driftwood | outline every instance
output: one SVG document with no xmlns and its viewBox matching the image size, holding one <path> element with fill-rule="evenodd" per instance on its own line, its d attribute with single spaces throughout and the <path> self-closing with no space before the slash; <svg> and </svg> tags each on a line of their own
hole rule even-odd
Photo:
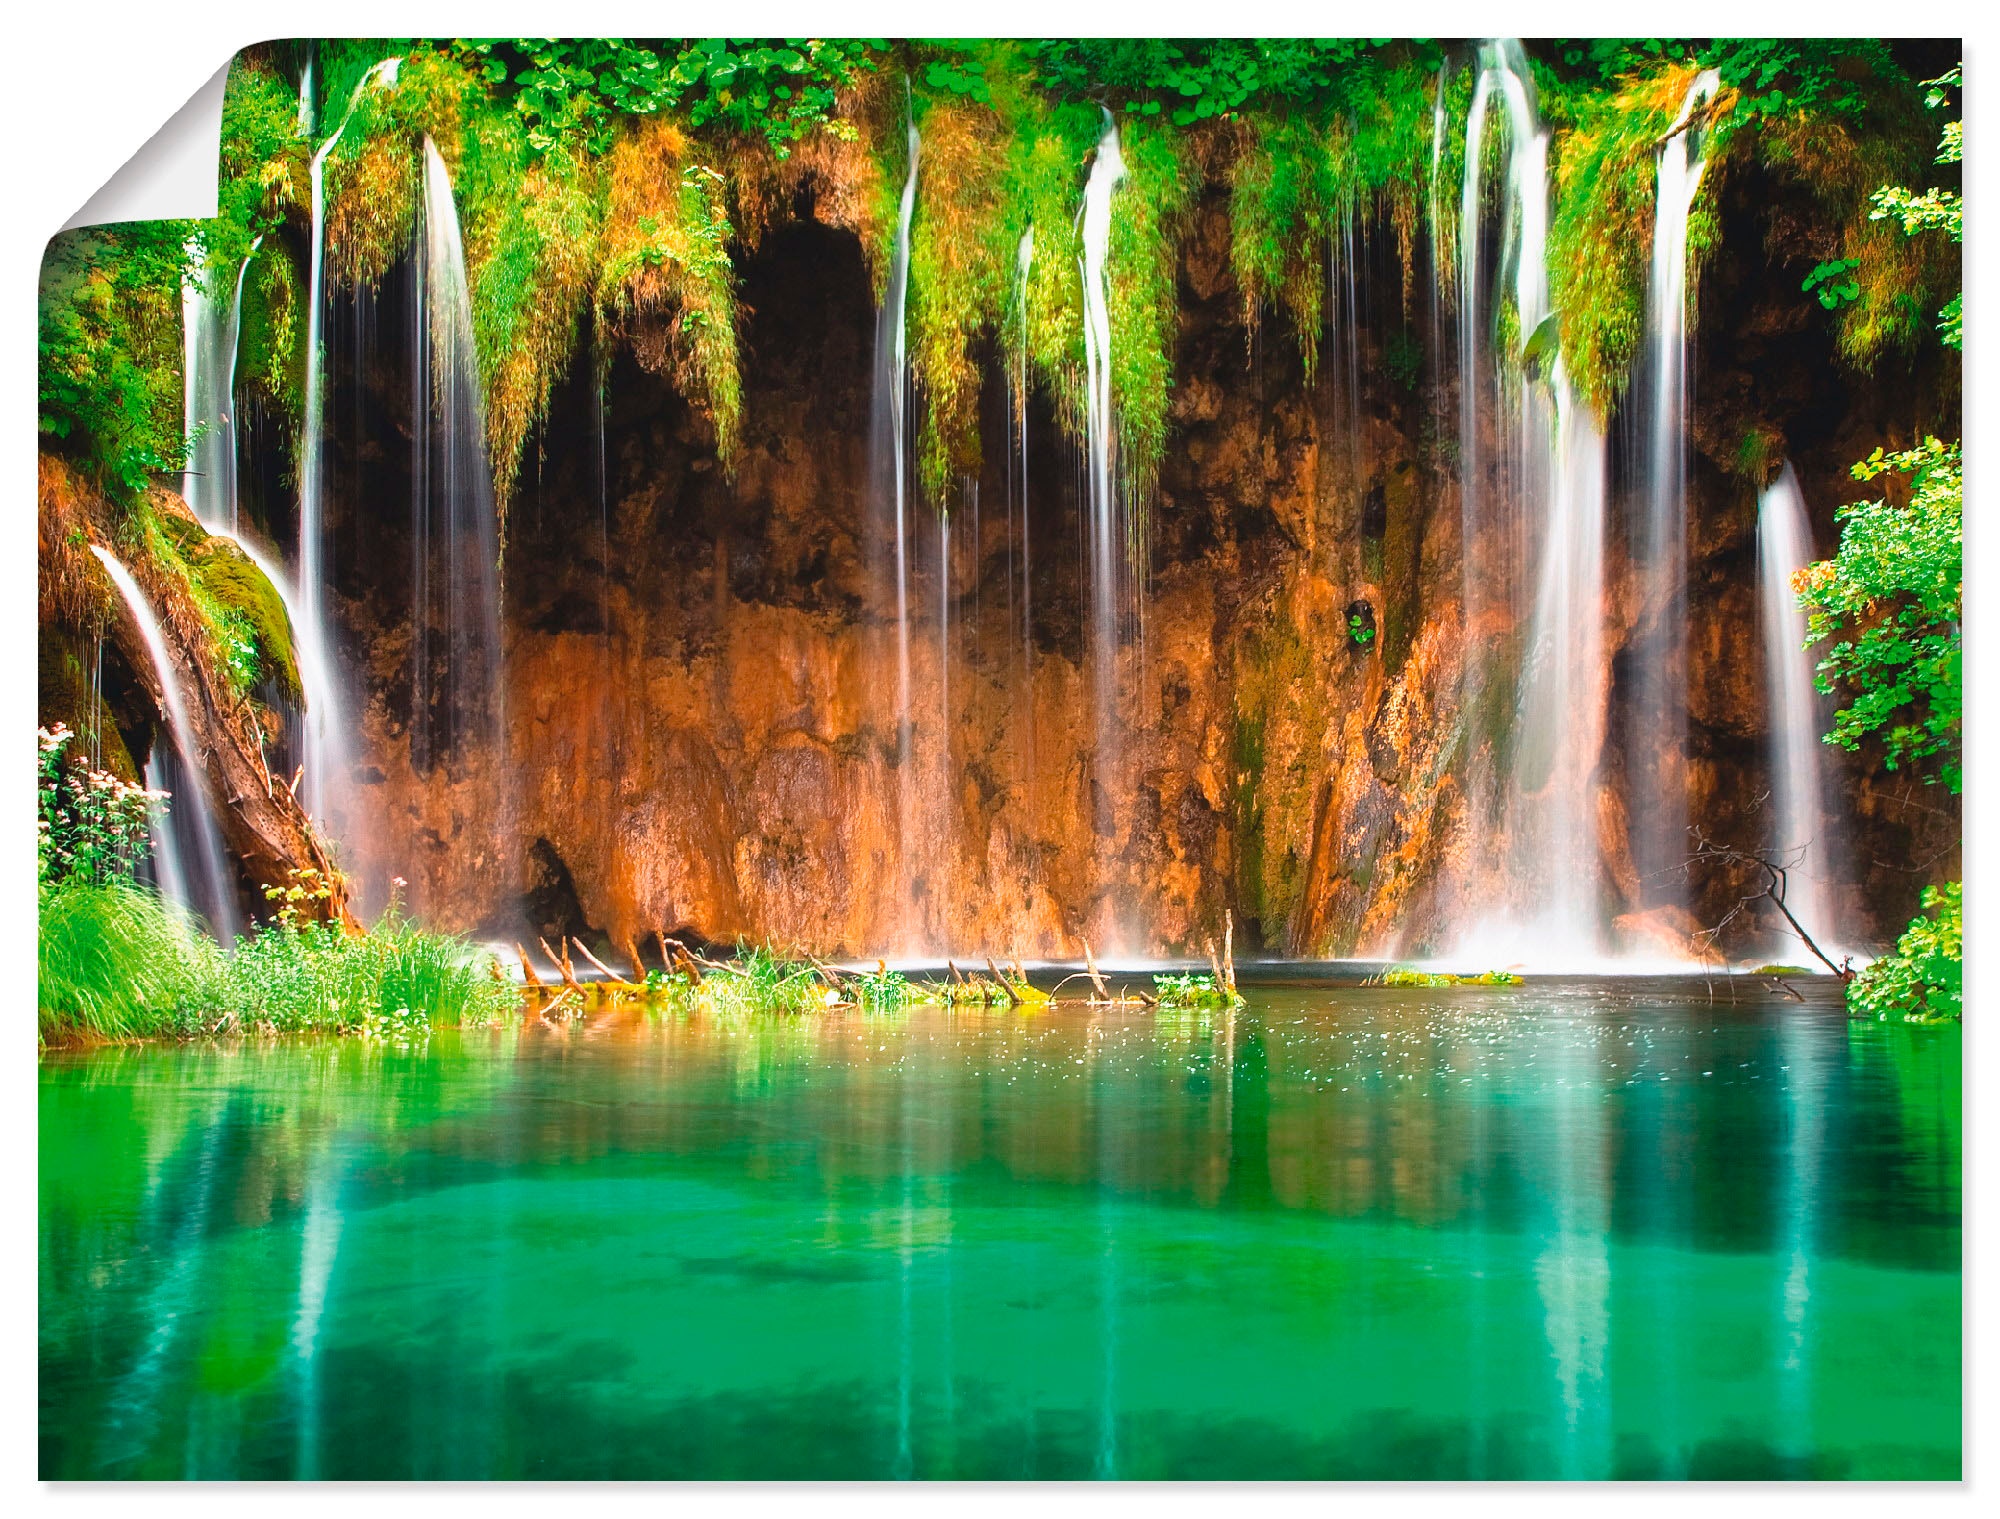
<svg viewBox="0 0 2000 1519">
<path fill-rule="evenodd" d="M 1226 991 L 1230 985 L 1225 976 L 1223 962 L 1218 954 L 1214 939 L 1204 939 L 1203 946 L 1211 967 L 1213 981 L 1218 990 Z"/>
<path fill-rule="evenodd" d="M 544 984 L 533 966 L 525 948 L 517 941 L 515 946 L 523 972 L 525 985 L 538 988 Z"/>
<path fill-rule="evenodd" d="M 665 935 L 663 930 L 656 929 L 654 935 L 659 945 L 665 968 L 670 974 L 684 969 L 689 976 L 691 985 L 699 986 L 701 979 L 700 969 L 686 953 L 679 941 Z"/>
<path fill-rule="evenodd" d="M 603 973 L 610 983 L 620 986 L 632 985 L 626 979 L 595 956 L 580 939 L 572 937 L 569 941 L 586 960 Z"/>
<path fill-rule="evenodd" d="M 633 964 L 633 979 L 638 982 L 643 982 L 647 973 L 636 942 L 628 933 L 621 942 L 620 947 Z"/>
<path fill-rule="evenodd" d="M 579 991 L 583 990 L 574 975 L 572 965 L 566 954 L 558 954 L 549 944 L 545 937 L 537 940 L 546 954 L 557 968 L 565 987 Z"/>
<path fill-rule="evenodd" d="M 1233 914 L 1230 909 L 1225 909 L 1225 928 L 1223 952 L 1223 972 L 1226 977 L 1227 990 L 1232 993 L 1237 992 L 1233 960 Z"/>
<path fill-rule="evenodd" d="M 1095 1001 L 1109 1002 L 1113 1000 L 1096 963 L 1087 939 L 1081 941 L 1088 975 L 1096 991 Z"/>
<path fill-rule="evenodd" d="M 1013 986 L 999 969 L 991 955 L 986 957 L 986 963 L 994 981 L 1008 1005 L 1019 1005 L 1021 999 Z"/>
<path fill-rule="evenodd" d="M 841 973 L 816 957 L 808 955 L 807 959 L 819 975 L 828 985 L 832 1000 L 825 1003 L 828 1008 L 857 1006 L 857 1001 L 849 996 Z"/>
<path fill-rule="evenodd" d="M 1836 966 L 1787 906 L 1788 868 L 1764 856 L 1710 840 L 1699 827 L 1690 830 L 1696 845 L 1686 862 L 1688 866 L 1704 863 L 1746 867 L 1762 874 L 1761 888 L 1741 895 L 1719 922 L 1693 936 L 1709 953 L 1716 953 L 1721 936 L 1734 919 L 1760 900 L 1770 900 L 1811 954 L 1844 984 L 1856 976 L 1850 961 Z"/>
</svg>

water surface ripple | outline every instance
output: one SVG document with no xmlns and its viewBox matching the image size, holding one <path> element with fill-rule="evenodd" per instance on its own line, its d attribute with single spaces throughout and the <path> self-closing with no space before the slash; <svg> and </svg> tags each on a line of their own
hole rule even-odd
<svg viewBox="0 0 2000 1519">
<path fill-rule="evenodd" d="M 1236 1015 L 1066 1009 L 1041 1016 L 944 1010 L 800 1020 L 606 1013 L 576 1027 L 442 1033 L 419 1049 L 286 1041 L 47 1054 L 40 1075 L 40 1466 L 44 1478 L 1101 1477 L 1142 1478 L 1956 1477 L 1960 1469 L 1960 1033 L 1849 1023 L 1823 984 L 1801 1005 L 1739 980 L 1735 1003 L 1699 983 L 1597 982 L 1435 992 L 1261 987 Z"/>
</svg>

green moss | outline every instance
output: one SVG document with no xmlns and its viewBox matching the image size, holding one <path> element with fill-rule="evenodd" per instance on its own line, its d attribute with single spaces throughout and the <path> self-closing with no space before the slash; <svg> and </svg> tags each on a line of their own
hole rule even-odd
<svg viewBox="0 0 2000 1519">
<path fill-rule="evenodd" d="M 1386 670 L 1393 672 L 1400 667 L 1421 622 L 1419 567 L 1421 547 L 1421 504 L 1418 499 L 1418 480 L 1416 470 L 1406 463 L 1390 471 L 1383 484 L 1387 507 L 1386 531 L 1381 547 L 1382 567 L 1379 571 L 1383 597 L 1382 654 Z"/>
<path fill-rule="evenodd" d="M 237 391 L 240 398 L 262 408 L 266 416 L 280 427 L 287 455 L 295 459 L 303 409 L 306 335 L 306 284 L 284 244 L 272 238 L 260 246 L 245 275 L 238 347 Z"/>
<path fill-rule="evenodd" d="M 1607 415 L 1626 386 L 1645 332 L 1660 141 L 1676 120 L 1694 72 L 1683 67 L 1625 81 L 1615 93 L 1577 99 L 1570 128 L 1557 139 L 1556 196 L 1547 239 L 1552 304 L 1559 313 L 1563 366 L 1577 390 L 1600 415 Z M 1689 288 L 1694 287 L 1698 248 L 1691 234 Z M 1705 175 L 1700 197 L 1713 197 L 1713 184 Z"/>
<path fill-rule="evenodd" d="M 981 345 L 990 336 L 1050 394 L 1067 429 L 1081 433 L 1083 365 L 1077 210 L 1104 100 L 1119 117 L 1127 176 L 1115 199 L 1110 260 L 1113 389 L 1123 476 L 1135 502 L 1147 499 L 1165 449 L 1178 322 L 1178 242 L 1204 185 L 1221 176 L 1230 198 L 1230 256 L 1248 327 L 1282 307 L 1309 376 L 1319 360 L 1327 246 L 1357 222 L 1387 229 L 1398 242 L 1408 309 L 1419 235 L 1429 226 L 1442 296 L 1452 301 L 1464 128 L 1473 75 L 1434 43 L 1241 39 L 1210 43 L 903 42 L 890 54 L 864 44 L 734 45 L 770 97 L 747 116 L 708 65 L 725 56 L 712 44 L 446 44 L 375 39 L 321 44 L 319 133 L 329 134 L 367 68 L 392 53 L 402 59 L 396 88 L 367 91 L 327 165 L 329 270 L 338 282 L 372 282 L 407 248 L 420 191 L 419 136 L 431 134 L 451 167 L 465 238 L 492 464 L 503 512 L 524 452 L 579 344 L 585 305 L 627 340 L 652 344 L 652 363 L 712 418 L 725 461 L 741 426 L 740 362 L 730 242 L 753 242 L 811 175 L 833 221 L 861 232 L 880 287 L 901 186 L 905 100 L 927 139 L 910 254 L 909 353 L 922 404 L 916 449 L 925 490 L 942 500 L 956 475 L 977 469 Z M 1538 47 L 1534 66 L 1555 135 L 1551 265 L 1567 369 L 1600 410 L 1620 394 L 1643 330 L 1654 155 L 1702 49 L 1591 46 L 1564 62 Z M 1848 89 L 1792 114 L 1760 84 L 1749 141 L 1808 177 L 1864 258 L 1864 298 L 1840 314 L 1843 352 L 1860 364 L 1926 329 L 1947 251 L 1916 246 L 1860 213 L 1860 197 L 1911 156 L 1869 138 Z M 254 233 L 303 214 L 309 143 L 294 133 L 290 63 L 274 45 L 239 58 L 225 102 L 223 215 L 208 240 L 207 279 L 233 272 Z M 287 420 L 297 415 L 303 360 L 302 274 L 270 238 L 245 289 L 243 384 Z M 1697 262 L 1716 235 L 1712 182 L 1691 217 L 1689 251 Z M 671 138 L 673 172 L 634 172 L 619 159 Z M 806 118 L 777 89 L 796 62 L 814 93 Z M 700 63 L 685 81 L 654 77 L 652 57 Z M 1018 246 L 1032 226 L 1035 252 L 1025 293 L 1017 288 Z M 1770 54 L 1820 80 L 1819 52 Z M 866 174 L 833 167 L 856 137 Z M 604 66 L 586 77 L 562 69 L 602 53 Z M 1519 348 L 1503 309 L 1499 339 Z"/>
<path fill-rule="evenodd" d="M 519 116 L 483 101 L 470 110 L 455 177 L 473 301 L 475 340 L 486 397 L 488 439 L 497 499 L 504 504 L 511 495 L 528 435 L 546 414 L 551 395 L 570 364 L 581 332 L 580 316 L 595 284 L 606 180 L 600 166 L 559 147 L 532 158 Z"/>
<path fill-rule="evenodd" d="M 1003 120 L 988 106 L 953 96 L 919 102 L 922 140 L 919 186 L 911 232 L 907 326 L 910 366 L 924 406 L 916 445 L 921 485 L 934 502 L 947 502 L 952 478 L 979 468 L 978 403 L 981 379 L 974 352 L 980 333 L 1002 326 L 1013 264 L 1007 233 L 1018 225 L 1020 212 L 992 192 L 1006 162 Z"/>
<path fill-rule="evenodd" d="M 694 160 L 686 137 L 670 123 L 660 122 L 628 135 L 611 153 L 602 263 L 596 276 L 595 307 L 600 331 L 629 341 L 644 368 L 667 376 L 708 415 L 715 429 L 718 452 L 726 466 L 733 460 L 742 415 L 734 276 L 729 253 L 732 231 L 726 208 L 724 177 L 712 167 Z"/>
<path fill-rule="evenodd" d="M 300 704 L 303 698 L 291 626 L 279 593 L 233 541 L 209 536 L 190 515 L 157 509 L 148 501 L 136 511 L 128 528 L 128 547 L 146 558 L 172 585 L 203 624 L 210 668 L 224 673 L 237 698 L 249 698 L 264 679 L 272 680 L 285 700 Z"/>
<path fill-rule="evenodd" d="M 1179 324 L 1178 271 L 1180 235 L 1199 184 L 1185 132 L 1139 117 L 1122 124 L 1121 149 L 1127 176 L 1114 196 L 1106 271 L 1111 337 L 1110 380 L 1117 425 L 1119 461 L 1127 489 L 1142 503 L 1151 494 L 1165 449 L 1168 409 Z M 1143 531 L 1143 512 L 1135 523 Z"/>
<path fill-rule="evenodd" d="M 282 696 L 296 705 L 304 701 L 291 625 L 279 592 L 241 549 L 227 539 L 208 538 L 186 552 L 186 561 L 207 597 L 220 611 L 220 621 L 234 637 L 239 648 L 248 637 L 258 676 L 273 680 Z"/>
<path fill-rule="evenodd" d="M 1366 986 L 1417 988 L 1437 988 L 1463 986 L 1517 986 L 1523 984 L 1523 978 L 1517 974 L 1504 971 L 1491 971 L 1475 974 L 1429 972 L 1407 967 L 1394 967 L 1366 979 L 1362 984 Z"/>
<path fill-rule="evenodd" d="M 1801 280 L 1819 260 L 1853 260 L 1860 297 L 1832 314 L 1839 354 L 1855 370 L 1868 373 L 1884 355 L 1910 352 L 1931 335 L 1937 308 L 1959 290 L 1962 277 L 1958 245 L 1945 238 L 1909 238 L 1894 218 L 1872 219 L 1870 195 L 1883 184 L 1904 184 L 1930 176 L 1935 123 L 1925 119 L 1913 94 L 1885 92 L 1864 118 L 1793 111 L 1760 118 L 1756 131 L 1743 133 L 1736 151 L 1754 155 L 1765 170 L 1804 189 L 1821 208 L 1818 223 L 1773 252 L 1796 264 Z"/>
<path fill-rule="evenodd" d="M 1030 370 L 1055 401 L 1063 425 L 1076 437 L 1084 433 L 1084 374 L 1082 256 L 1079 210 L 1085 179 L 1085 165 L 1098 141 L 1102 126 L 1095 108 L 1074 104 L 1052 105 L 1036 96 L 1019 100 L 1009 138 L 1003 199 L 1019 207 L 1021 230 L 1033 229 L 1032 258 L 1024 288 L 1010 288 L 1006 347 L 1017 359 L 1024 354 Z"/>
<path fill-rule="evenodd" d="M 1239 759 L 1239 892 L 1246 908 L 1268 926 L 1289 921 L 1303 891 L 1324 736 L 1330 721 L 1330 685 L 1294 625 L 1295 610 L 1281 599 L 1267 623 L 1238 647 L 1236 704 Z"/>
<path fill-rule="evenodd" d="M 1230 168 L 1231 264 L 1241 296 L 1246 330 L 1255 334 L 1265 305 L 1282 304 L 1290 317 L 1309 381 L 1316 371 L 1324 305 L 1326 245 L 1353 206 L 1351 177 L 1342 173 L 1348 145 L 1347 133 L 1290 114 L 1277 117 L 1253 117 L 1245 124 L 1245 140 Z"/>
<path fill-rule="evenodd" d="M 41 268 L 38 319 L 38 428 L 45 445 L 65 455 L 121 502 L 136 500 L 158 474 L 180 469 L 185 459 L 182 366 L 182 282 L 196 269 L 198 223 L 158 221 L 74 229 L 51 238 Z"/>
<path fill-rule="evenodd" d="M 228 299 L 237 272 L 255 240 L 279 229 L 290 216 L 309 212 L 309 146 L 297 131 L 297 89 L 259 48 L 237 55 L 226 82 L 219 141 L 218 217 L 203 230 L 210 295 Z"/>
</svg>

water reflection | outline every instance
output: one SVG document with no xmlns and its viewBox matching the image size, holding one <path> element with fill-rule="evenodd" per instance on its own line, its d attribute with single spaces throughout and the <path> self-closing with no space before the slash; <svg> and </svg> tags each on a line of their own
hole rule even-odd
<svg viewBox="0 0 2000 1519">
<path fill-rule="evenodd" d="M 44 1476 L 1454 1476 L 1955 1475 L 1959 1464 L 1959 1035 L 1848 1023 L 1833 1005 L 1734 1007 L 1630 983 L 1501 991 L 1265 991 L 1237 1015 L 946 1013 L 802 1021 L 605 1016 L 578 1027 L 441 1035 L 421 1049 L 245 1044 L 48 1056 L 41 1075 L 41 1449 Z"/>
</svg>

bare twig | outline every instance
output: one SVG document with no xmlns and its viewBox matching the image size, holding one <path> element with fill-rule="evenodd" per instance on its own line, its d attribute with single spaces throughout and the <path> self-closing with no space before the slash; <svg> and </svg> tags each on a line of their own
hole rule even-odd
<svg viewBox="0 0 2000 1519">
<path fill-rule="evenodd" d="M 1768 900 L 1774 905 L 1809 951 L 1837 977 L 1844 982 L 1853 979 L 1851 964 L 1836 965 L 1818 945 L 1787 905 L 1788 866 L 1779 864 L 1765 856 L 1714 843 L 1698 828 L 1693 830 L 1696 848 L 1688 861 L 1746 867 L 1760 873 L 1762 881 L 1760 889 L 1741 896 L 1717 924 L 1695 936 L 1707 940 L 1708 947 L 1713 950 L 1723 930 L 1757 901 Z"/>
</svg>

